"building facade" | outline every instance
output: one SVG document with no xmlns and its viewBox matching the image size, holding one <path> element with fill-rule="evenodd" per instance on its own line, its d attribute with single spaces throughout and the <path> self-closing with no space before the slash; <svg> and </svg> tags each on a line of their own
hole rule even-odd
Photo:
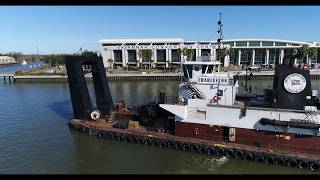
<svg viewBox="0 0 320 180">
<path fill-rule="evenodd" d="M 0 65 L 13 64 L 17 63 L 15 59 L 15 58 L 7 56 L 0 56 Z"/>
<path fill-rule="evenodd" d="M 216 41 L 185 41 L 182 39 L 104 39 L 99 41 L 102 46 L 101 56 L 102 55 L 105 67 L 109 66 L 108 60 L 112 59 L 114 65 L 123 67 L 130 66 L 138 66 L 142 64 L 148 64 L 153 63 L 159 66 L 177 65 L 188 58 L 182 54 L 177 50 L 182 48 L 192 49 L 193 53 L 192 57 L 188 59 L 189 61 L 217 60 L 217 51 L 218 45 Z M 248 63 L 252 65 L 273 65 L 282 64 L 284 57 L 306 44 L 317 49 L 317 56 L 308 59 L 308 63 L 305 59 L 296 59 L 294 64 L 301 64 L 305 63 L 310 64 L 320 63 L 320 44 L 316 42 L 309 43 L 305 42 L 284 40 L 272 39 L 231 39 L 229 40 L 224 40 L 222 45 L 235 49 L 234 53 L 229 56 L 226 56 L 223 62 L 222 62 L 224 66 L 235 65 L 242 65 Z M 139 56 L 139 51 L 143 49 L 150 49 L 152 52 L 151 62 Z"/>
</svg>

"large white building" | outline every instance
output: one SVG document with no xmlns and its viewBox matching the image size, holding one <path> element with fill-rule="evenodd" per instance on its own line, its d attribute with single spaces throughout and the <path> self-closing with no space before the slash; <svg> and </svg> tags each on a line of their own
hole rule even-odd
<svg viewBox="0 0 320 180">
<path fill-rule="evenodd" d="M 123 67 L 130 66 L 137 66 L 140 64 L 150 64 L 149 60 L 143 60 L 138 54 L 139 50 L 146 49 L 152 49 L 152 60 L 157 66 L 161 65 L 167 67 L 171 64 L 180 64 L 186 57 L 179 55 L 177 50 L 185 48 L 194 50 L 194 55 L 191 59 L 191 61 L 212 60 L 216 60 L 217 56 L 216 52 L 218 45 L 216 41 L 186 41 L 179 39 L 105 39 L 98 41 L 102 46 L 101 54 L 106 67 L 109 66 L 108 59 L 113 59 L 114 65 Z M 316 42 L 310 43 L 306 42 L 272 39 L 232 39 L 223 41 L 224 46 L 236 49 L 235 52 L 232 56 L 226 56 L 224 62 L 224 66 L 228 66 L 229 64 L 238 65 L 249 63 L 252 65 L 273 65 L 282 64 L 286 54 L 289 54 L 303 45 L 306 44 L 312 47 L 316 47 L 318 52 L 315 57 L 309 58 L 309 62 L 301 59 L 296 59 L 295 63 L 298 64 L 306 63 L 310 64 L 315 63 L 320 63 L 320 44 Z"/>
<path fill-rule="evenodd" d="M 7 56 L 0 56 L 0 65 L 12 64 L 16 63 L 16 62 L 15 58 Z"/>
</svg>

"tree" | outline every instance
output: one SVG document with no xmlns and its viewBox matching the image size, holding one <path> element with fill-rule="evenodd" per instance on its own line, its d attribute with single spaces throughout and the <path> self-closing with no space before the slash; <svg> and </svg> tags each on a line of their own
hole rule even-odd
<svg viewBox="0 0 320 180">
<path fill-rule="evenodd" d="M 148 61 L 149 63 L 153 54 L 151 49 L 142 49 L 144 50 L 140 50 L 138 53 L 138 56 L 144 60 Z"/>
<path fill-rule="evenodd" d="M 65 63 L 65 59 L 63 55 L 56 55 L 52 54 L 52 55 L 45 56 L 43 60 L 45 63 L 52 65 L 52 64 L 59 65 L 63 64 Z"/>
<path fill-rule="evenodd" d="M 109 64 L 111 69 L 113 69 L 113 65 L 114 63 L 113 59 L 109 59 L 107 60 Z"/>
<path fill-rule="evenodd" d="M 177 54 L 178 54 L 180 61 L 181 59 L 180 60 L 181 56 L 181 55 L 185 56 L 185 52 L 186 48 L 182 49 L 180 48 L 178 49 L 177 50 Z"/>
<path fill-rule="evenodd" d="M 192 60 L 192 59 L 194 55 L 194 50 L 192 49 L 187 49 L 183 50 L 185 51 L 185 57 L 186 55 L 188 60 Z"/>
<path fill-rule="evenodd" d="M 308 53 L 308 58 L 312 59 L 313 58 L 317 55 L 317 49 L 313 47 L 310 47 L 308 50 L 307 55 Z"/>
<path fill-rule="evenodd" d="M 221 60 L 225 58 L 226 56 L 230 56 L 234 55 L 236 51 L 234 50 L 236 49 L 230 48 L 224 48 L 220 49 L 217 49 L 217 53 L 219 58 L 218 60 Z"/>
<path fill-rule="evenodd" d="M 303 59 L 304 61 L 305 57 L 307 62 L 308 62 L 308 57 L 309 45 L 305 44 L 299 48 L 297 52 L 296 57 L 299 59 Z"/>
<path fill-rule="evenodd" d="M 82 56 L 90 57 L 91 56 L 98 56 L 96 52 L 90 51 L 85 50 L 82 54 Z"/>
<path fill-rule="evenodd" d="M 150 61 L 151 66 L 154 67 L 155 61 L 151 59 Z M 150 67 L 150 66 L 149 66 Z M 150 69 L 150 68 L 149 69 Z"/>
<path fill-rule="evenodd" d="M 18 52 L 14 52 L 14 53 L 7 54 L 13 57 L 17 62 L 20 62 L 24 60 L 23 54 Z"/>
</svg>

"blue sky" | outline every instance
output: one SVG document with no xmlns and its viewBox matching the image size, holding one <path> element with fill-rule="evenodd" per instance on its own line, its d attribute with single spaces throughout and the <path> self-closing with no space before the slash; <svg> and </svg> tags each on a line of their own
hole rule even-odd
<svg viewBox="0 0 320 180">
<path fill-rule="evenodd" d="M 273 38 L 290 40 L 309 41 L 315 41 L 320 42 L 320 6 L 224 6 L 53 6 L 49 7 L 45 6 L 2 6 L 0 9 L 1 34 L 0 32 L 0 53 L 13 52 L 23 52 L 24 54 L 37 53 L 37 46 L 40 54 L 67 53 L 73 53 L 78 50 L 81 46 L 85 49 L 97 51 L 101 48 L 98 41 L 105 38 L 182 38 L 186 40 L 217 40 L 216 25 L 219 11 L 223 13 L 223 30 L 225 39 L 238 38 Z"/>
</svg>

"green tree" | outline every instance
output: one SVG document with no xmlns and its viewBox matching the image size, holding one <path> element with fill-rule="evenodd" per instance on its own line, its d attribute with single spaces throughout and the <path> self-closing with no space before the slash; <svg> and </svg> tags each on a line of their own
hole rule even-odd
<svg viewBox="0 0 320 180">
<path fill-rule="evenodd" d="M 227 56 L 231 56 L 235 55 L 236 52 L 235 49 L 231 48 L 220 48 L 222 49 L 217 49 L 218 58 L 220 59 L 217 59 L 221 61 L 222 60 Z"/>
<path fill-rule="evenodd" d="M 45 56 L 44 57 L 43 61 L 47 64 L 54 65 L 58 65 L 65 64 L 65 59 L 63 55 L 55 55 L 54 54 Z"/>
<path fill-rule="evenodd" d="M 181 55 L 183 55 L 184 57 L 186 48 L 183 49 L 179 48 L 178 50 L 177 48 L 177 53 L 180 59 Z"/>
<path fill-rule="evenodd" d="M 154 67 L 155 63 L 155 62 L 152 58 L 150 61 L 150 66 L 148 67 Z"/>
<path fill-rule="evenodd" d="M 310 47 L 308 50 L 307 55 L 308 53 L 308 58 L 312 59 L 313 58 L 317 55 L 317 49 L 313 47 Z"/>
<path fill-rule="evenodd" d="M 90 51 L 85 50 L 82 54 L 82 56 L 90 57 L 91 56 L 98 56 L 96 52 Z"/>
<path fill-rule="evenodd" d="M 306 59 L 307 63 L 308 61 L 308 57 L 309 45 L 305 44 L 304 45 L 300 47 L 297 51 L 296 58 L 304 60 Z"/>
<path fill-rule="evenodd" d="M 113 59 L 108 59 L 107 61 L 109 64 L 111 69 L 113 69 L 113 65 L 114 63 Z"/>
<path fill-rule="evenodd" d="M 194 55 L 194 50 L 192 49 L 185 49 L 184 51 L 186 57 L 187 55 L 187 60 L 192 60 Z"/>
<path fill-rule="evenodd" d="M 144 62 L 150 62 L 151 58 L 153 54 L 151 49 L 142 49 L 144 50 L 140 50 L 138 53 L 138 56 L 143 59 Z"/>
</svg>

